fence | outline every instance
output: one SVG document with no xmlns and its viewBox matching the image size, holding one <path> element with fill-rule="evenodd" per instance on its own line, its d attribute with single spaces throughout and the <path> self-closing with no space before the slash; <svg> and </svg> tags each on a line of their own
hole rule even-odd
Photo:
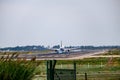
<svg viewBox="0 0 120 80">
<path fill-rule="evenodd" d="M 68 80 L 66 79 L 71 80 L 76 80 L 76 63 L 72 64 L 74 65 L 73 69 L 56 69 L 55 66 L 57 61 L 55 60 L 52 61 L 52 60 L 48 61 L 47 62 L 47 80 Z"/>
<path fill-rule="evenodd" d="M 66 63 L 62 62 L 62 63 L 58 61 L 58 64 L 56 64 L 55 69 L 54 79 L 57 80 L 68 80 L 68 79 L 75 80 L 71 77 L 69 76 L 72 75 L 74 78 L 73 73 L 74 75 L 75 74 L 76 78 L 76 80 L 86 80 L 84 79 L 89 80 L 120 80 L 120 68 L 119 64 L 109 65 L 104 64 L 106 63 L 100 62 L 99 64 L 95 64 L 87 63 L 87 62 L 83 64 L 76 63 L 76 72 L 74 73 L 74 66 L 73 63 Z M 39 78 L 35 79 L 36 80 L 50 80 L 48 77 L 48 79 L 46 78 L 51 75 L 50 74 L 49 72 L 47 77 L 46 73 L 46 64 L 42 65 L 39 66 L 43 68 L 41 68 L 42 70 L 42 71 Z M 48 66 L 48 73 L 50 70 L 50 66 Z M 66 76 L 68 76 L 67 79 L 65 77 Z M 62 77 L 64 79 L 59 79 Z M 85 74 L 86 72 L 86 76 L 85 78 Z M 69 72 L 67 71 L 68 69 L 69 71 Z M 70 72 L 71 74 L 69 74 Z M 45 67 L 42 67 L 43 66 Z"/>
</svg>

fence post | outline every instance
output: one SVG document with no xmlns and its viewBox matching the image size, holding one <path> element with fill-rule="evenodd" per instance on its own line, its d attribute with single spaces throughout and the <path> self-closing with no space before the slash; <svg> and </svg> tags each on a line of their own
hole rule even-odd
<svg viewBox="0 0 120 80">
<path fill-rule="evenodd" d="M 49 80 L 49 75 L 48 77 L 49 73 L 48 75 L 49 70 L 48 72 L 49 66 L 48 68 L 49 64 L 49 63 L 48 60 L 46 66 L 47 64 L 47 68 L 46 72 L 47 70 L 46 76 L 47 74 L 47 80 Z"/>
<path fill-rule="evenodd" d="M 76 80 L 76 64 L 74 60 L 74 74 L 75 80 Z"/>
<path fill-rule="evenodd" d="M 88 62 L 88 68 L 90 68 L 90 64 Z"/>
<path fill-rule="evenodd" d="M 48 61 L 47 62 L 47 80 L 54 80 L 54 74 L 56 62 L 56 60 L 50 60 Z"/>
<path fill-rule="evenodd" d="M 52 72 L 53 74 L 52 67 L 52 60 L 50 60 L 50 80 L 53 80 L 54 75 L 53 77 Z"/>
<path fill-rule="evenodd" d="M 55 60 L 53 60 L 52 65 L 52 79 L 50 80 L 54 80 L 54 79 L 55 67 L 57 61 Z"/>
<path fill-rule="evenodd" d="M 85 80 L 87 80 L 87 73 L 85 73 Z"/>
</svg>

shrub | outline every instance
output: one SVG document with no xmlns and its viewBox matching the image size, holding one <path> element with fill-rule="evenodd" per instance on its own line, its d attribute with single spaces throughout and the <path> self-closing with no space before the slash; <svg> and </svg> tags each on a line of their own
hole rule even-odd
<svg viewBox="0 0 120 80">
<path fill-rule="evenodd" d="M 33 73 L 36 67 L 35 63 L 33 62 L 35 61 L 28 61 L 20 59 L 15 60 L 15 59 L 12 58 L 14 57 L 9 57 L 9 54 L 8 57 L 4 58 L 2 57 L 0 60 L 0 80 L 31 80 L 34 75 Z"/>
</svg>

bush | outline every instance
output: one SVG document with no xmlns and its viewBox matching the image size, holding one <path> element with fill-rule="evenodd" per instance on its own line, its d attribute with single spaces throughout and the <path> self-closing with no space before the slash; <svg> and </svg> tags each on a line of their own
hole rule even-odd
<svg viewBox="0 0 120 80">
<path fill-rule="evenodd" d="M 35 63 L 32 61 L 28 61 L 19 59 L 15 60 L 11 58 L 7 57 L 7 59 L 2 57 L 0 60 L 0 80 L 31 80 L 34 75 L 33 73 L 36 67 Z"/>
</svg>

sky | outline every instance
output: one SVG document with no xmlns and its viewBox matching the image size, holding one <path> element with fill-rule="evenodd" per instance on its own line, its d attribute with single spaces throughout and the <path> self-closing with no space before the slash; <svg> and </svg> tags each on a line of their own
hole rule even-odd
<svg viewBox="0 0 120 80">
<path fill-rule="evenodd" d="M 37 45 L 43 45 L 48 46 L 48 45 L 52 46 L 58 44 L 60 44 L 60 41 L 62 41 L 64 45 L 68 46 L 73 45 L 73 46 L 90 45 L 96 46 L 111 45 L 120 45 L 120 0 L 0 0 L 0 47 L 11 47 L 16 46 Z"/>
</svg>

